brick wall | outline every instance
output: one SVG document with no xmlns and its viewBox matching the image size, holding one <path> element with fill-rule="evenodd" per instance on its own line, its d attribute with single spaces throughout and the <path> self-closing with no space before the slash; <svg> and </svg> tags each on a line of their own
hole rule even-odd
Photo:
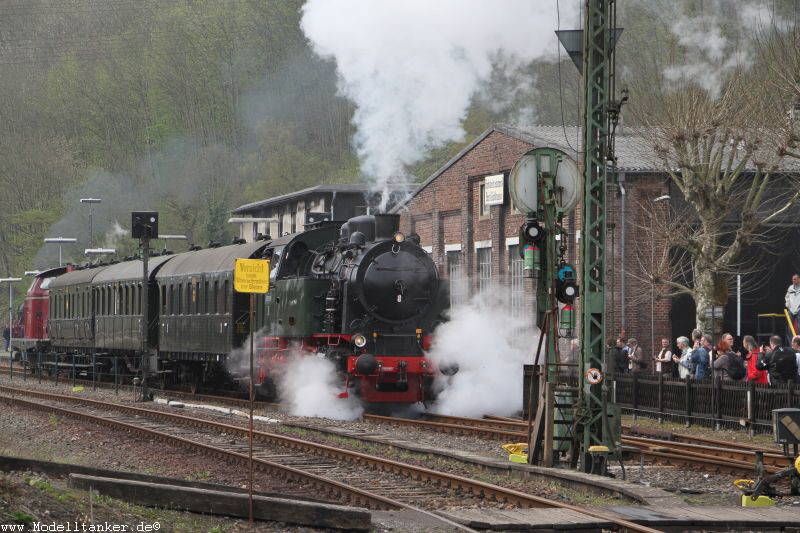
<svg viewBox="0 0 800 533">
<path fill-rule="evenodd" d="M 475 249 L 475 242 L 492 241 L 492 277 L 497 283 L 506 284 L 510 282 L 509 257 L 506 238 L 517 238 L 519 226 L 524 222 L 524 215 L 513 211 L 507 196 L 503 206 L 490 206 L 488 216 L 480 217 L 480 186 L 485 176 L 496 174 L 508 175 L 515 162 L 534 146 L 526 142 L 497 131 L 492 131 L 411 199 L 401 217 L 401 230 L 405 232 L 415 231 L 420 235 L 422 246 L 432 246 L 432 256 L 441 274 L 447 276 L 445 245 L 461 244 L 461 262 L 472 279 L 472 291 L 477 289 L 478 271 Z M 652 340 L 671 334 L 669 315 L 671 303 L 665 299 L 652 302 L 646 297 L 650 292 L 649 285 L 640 279 L 639 261 L 650 257 L 650 253 L 664 253 L 663 245 L 651 247 L 638 228 L 644 223 L 645 206 L 654 209 L 667 209 L 667 202 L 651 203 L 651 200 L 668 193 L 663 177 L 657 175 L 627 174 L 625 184 L 627 195 L 624 212 L 616 183 L 611 176 L 607 197 L 607 220 L 609 227 L 607 237 L 607 337 L 619 335 L 622 326 L 621 261 L 626 260 L 625 335 L 636 337 L 646 354 L 651 354 Z M 564 219 L 569 235 L 567 257 L 579 268 L 580 241 L 576 242 L 575 229 L 581 226 L 581 205 Z M 626 227 L 625 258 L 622 257 L 621 227 L 624 215 Z M 532 281 L 526 281 L 526 287 L 531 293 L 531 302 L 535 300 L 535 287 Z"/>
</svg>

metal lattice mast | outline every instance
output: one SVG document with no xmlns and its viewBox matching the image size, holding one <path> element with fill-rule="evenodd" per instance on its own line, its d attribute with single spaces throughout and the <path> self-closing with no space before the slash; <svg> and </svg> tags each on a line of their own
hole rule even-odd
<svg viewBox="0 0 800 533">
<path fill-rule="evenodd" d="M 580 403 L 583 408 L 577 418 L 582 437 L 581 456 L 585 459 L 589 446 L 604 445 L 614 451 L 615 429 L 611 426 L 618 424 L 618 416 L 612 424 L 607 417 L 606 382 L 590 385 L 584 373 L 590 368 L 604 369 L 605 335 L 604 305 L 605 301 L 606 187 L 606 158 L 609 139 L 608 110 L 612 61 L 611 31 L 613 0 L 587 0 L 585 9 L 583 59 L 584 91 L 584 181 L 581 266 L 582 282 L 581 315 L 581 359 L 580 376 L 581 382 Z"/>
</svg>

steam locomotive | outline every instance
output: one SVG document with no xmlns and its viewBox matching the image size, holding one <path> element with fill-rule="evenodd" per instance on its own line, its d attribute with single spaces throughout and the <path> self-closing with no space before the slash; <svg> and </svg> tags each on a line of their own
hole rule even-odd
<svg viewBox="0 0 800 533">
<path fill-rule="evenodd" d="M 74 268 L 68 271 L 50 270 L 35 280 L 25 305 L 33 305 L 46 286 L 48 307 L 40 304 L 34 322 L 47 323 L 47 333 L 14 346 L 23 350 L 28 363 L 51 373 L 60 371 L 141 374 L 143 357 L 147 357 L 149 371 L 163 388 L 177 382 L 195 390 L 202 384 L 216 386 L 237 375 L 225 368 L 235 366 L 232 355 L 245 346 L 250 330 L 249 295 L 233 291 L 233 271 L 236 258 L 270 259 L 270 291 L 256 296 L 254 322 L 258 390 L 261 397 L 276 397 L 280 375 L 292 357 L 313 356 L 330 359 L 341 377 L 342 397 L 354 392 L 368 403 L 411 403 L 432 400 L 432 383 L 438 369 L 425 356 L 432 332 L 448 307 L 449 295 L 430 257 L 419 245 L 418 238 L 406 238 L 399 230 L 399 215 L 360 215 L 345 222 L 322 222 L 297 233 L 273 239 L 266 235 L 249 244 L 238 238 L 233 245 L 154 255 L 148 261 L 148 306 L 142 306 L 143 263 L 139 259 Z"/>
</svg>

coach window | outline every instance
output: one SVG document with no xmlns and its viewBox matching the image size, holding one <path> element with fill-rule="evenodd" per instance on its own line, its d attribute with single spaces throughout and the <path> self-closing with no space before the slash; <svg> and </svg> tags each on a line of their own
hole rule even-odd
<svg viewBox="0 0 800 533">
<path fill-rule="evenodd" d="M 227 315 L 228 311 L 228 301 L 229 283 L 229 279 L 225 279 L 223 286 L 223 290 L 222 299 L 223 297 L 222 306 L 222 313 Z"/>
<path fill-rule="evenodd" d="M 178 303 L 177 308 L 177 312 L 178 316 L 183 314 L 183 304 L 184 306 L 183 297 L 183 284 L 178 284 L 178 292 L 177 299 Z"/>
<path fill-rule="evenodd" d="M 204 280 L 203 299 L 202 298 L 203 304 L 203 314 L 210 314 L 209 297 L 209 286 L 210 284 L 208 280 Z"/>
<path fill-rule="evenodd" d="M 166 294 L 167 296 L 166 286 L 162 285 L 160 287 L 160 298 L 161 314 L 166 316 L 167 312 L 167 305 Z"/>
<path fill-rule="evenodd" d="M 219 307 L 218 304 L 218 281 L 214 279 L 213 283 L 211 301 L 211 308 L 210 312 L 213 314 L 218 314 Z"/>
</svg>

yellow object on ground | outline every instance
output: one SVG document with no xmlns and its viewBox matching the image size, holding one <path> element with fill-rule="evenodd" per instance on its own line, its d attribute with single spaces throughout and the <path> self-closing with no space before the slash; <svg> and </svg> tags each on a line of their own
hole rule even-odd
<svg viewBox="0 0 800 533">
<path fill-rule="evenodd" d="M 759 496 L 755 501 L 750 496 L 746 495 L 742 495 L 742 507 L 767 507 L 775 505 L 775 501 L 768 497 L 763 495 Z"/>
<path fill-rule="evenodd" d="M 609 453 L 610 449 L 606 446 L 599 445 L 595 445 L 588 448 L 589 453 Z"/>
<path fill-rule="evenodd" d="M 795 460 L 794 465 L 795 469 L 799 474 L 800 472 L 800 456 L 798 456 Z"/>
<path fill-rule="evenodd" d="M 82 392 L 84 391 L 84 387 L 82 386 L 75 386 L 73 387 L 72 388 L 72 392 Z"/>
<path fill-rule="evenodd" d="M 528 449 L 528 443 L 510 443 L 502 445 L 502 447 L 505 451 L 509 453 L 509 459 L 511 462 L 522 463 L 528 463 L 528 457 L 527 453 Z"/>
</svg>

